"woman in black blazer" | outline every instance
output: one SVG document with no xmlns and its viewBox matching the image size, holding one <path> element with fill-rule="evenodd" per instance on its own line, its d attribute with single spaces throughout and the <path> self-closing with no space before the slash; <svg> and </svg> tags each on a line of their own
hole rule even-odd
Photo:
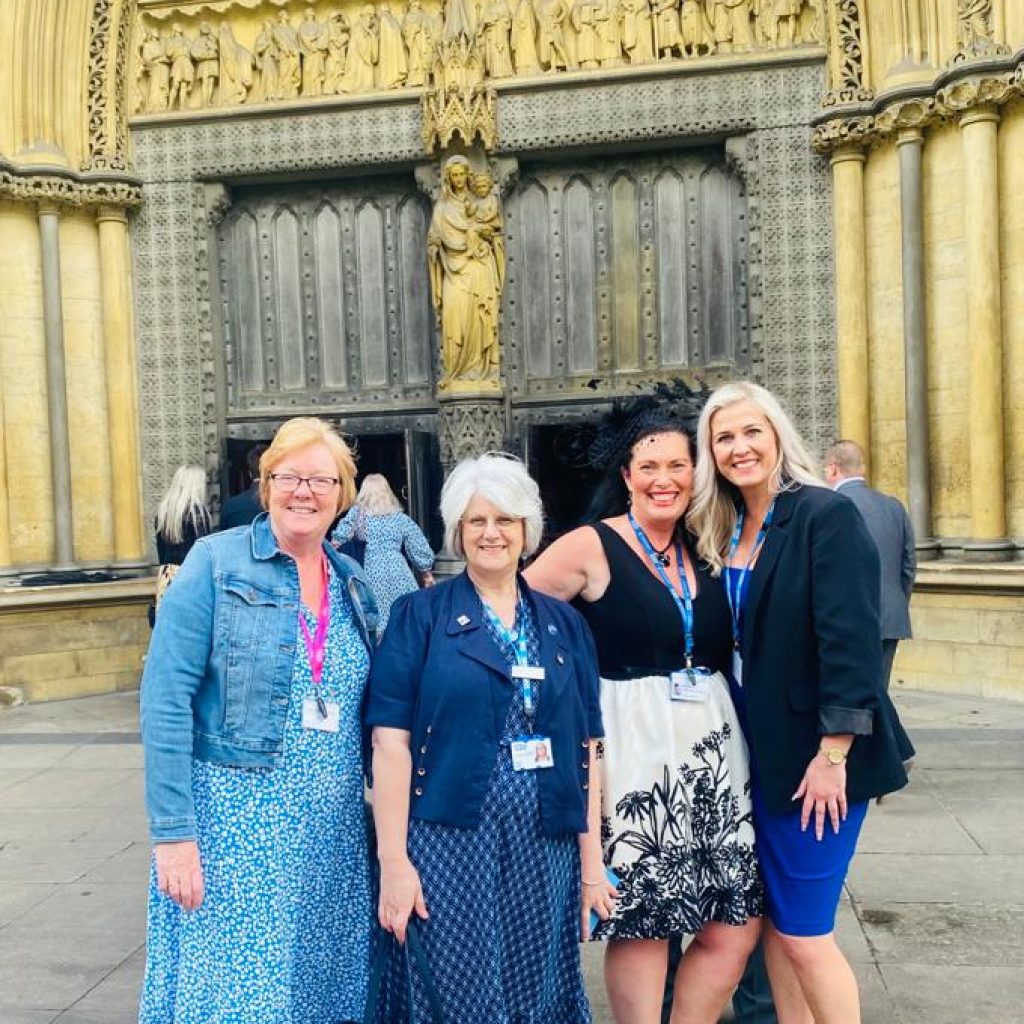
<svg viewBox="0 0 1024 1024">
<path fill-rule="evenodd" d="M 780 1024 L 859 1024 L 857 983 L 833 936 L 835 909 L 870 798 L 891 792 L 907 783 L 903 762 L 913 752 L 881 683 L 878 552 L 852 502 L 822 485 L 805 446 L 785 412 L 768 390 L 746 382 L 724 385 L 711 395 L 698 426 L 698 464 L 689 523 L 698 536 L 698 552 L 725 582 L 733 617 L 733 695 L 750 748 L 755 831 L 767 893 L 765 952 Z"/>
</svg>

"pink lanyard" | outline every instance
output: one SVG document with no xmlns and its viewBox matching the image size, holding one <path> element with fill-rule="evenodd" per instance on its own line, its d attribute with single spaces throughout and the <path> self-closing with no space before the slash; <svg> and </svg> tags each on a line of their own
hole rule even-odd
<svg viewBox="0 0 1024 1024">
<path fill-rule="evenodd" d="M 329 578 L 326 557 L 322 552 L 321 559 L 323 586 L 315 634 L 311 634 L 305 620 L 300 600 L 299 620 L 307 651 L 313 683 L 319 687 L 321 683 L 325 659 L 326 643 L 330 620 Z M 326 718 L 326 707 L 319 692 L 316 698 L 319 712 Z"/>
</svg>

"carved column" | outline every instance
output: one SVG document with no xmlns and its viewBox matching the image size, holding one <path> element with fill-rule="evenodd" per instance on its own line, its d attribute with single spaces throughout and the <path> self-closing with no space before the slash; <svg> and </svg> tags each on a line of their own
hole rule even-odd
<svg viewBox="0 0 1024 1024">
<path fill-rule="evenodd" d="M 444 473 L 448 474 L 460 460 L 480 455 L 491 450 L 502 450 L 505 445 L 505 424 L 504 401 L 501 397 L 481 396 L 471 398 L 449 399 L 439 404 L 438 412 L 440 456 Z"/>
<path fill-rule="evenodd" d="M 998 112 L 994 106 L 982 105 L 964 112 L 960 118 L 964 171 L 964 229 L 967 279 L 966 289 L 969 360 L 969 438 L 972 537 L 965 545 L 965 553 L 982 560 L 1001 560 L 1011 556 L 1012 546 L 1006 538 L 1005 483 L 1002 386 L 1002 318 L 999 239 Z"/>
<path fill-rule="evenodd" d="M 837 150 L 832 157 L 834 196 L 834 233 L 836 252 L 836 305 L 839 412 L 839 432 L 841 437 L 856 441 L 866 453 L 870 452 L 870 421 L 868 355 L 866 237 L 864 183 L 865 154 L 859 147 L 849 146 Z"/>
<path fill-rule="evenodd" d="M 101 280 L 107 401 L 109 420 L 114 536 L 114 560 L 119 563 L 138 563 L 144 559 L 140 489 L 141 477 L 138 432 L 138 409 L 134 345 L 132 329 L 127 215 L 121 207 L 101 206 L 97 213 Z"/>
<path fill-rule="evenodd" d="M 932 537 L 929 460 L 929 421 L 927 371 L 922 165 L 923 133 L 919 127 L 901 130 L 897 138 L 900 169 L 902 272 L 905 372 L 905 407 L 907 446 L 907 479 L 910 515 L 916 538 L 919 561 L 936 557 L 937 545 Z"/>
<path fill-rule="evenodd" d="M 38 210 L 41 247 L 43 303 L 46 361 L 48 416 L 54 511 L 54 568 L 72 567 L 74 560 L 73 522 L 63 323 L 60 254 L 59 247 L 59 208 L 55 203 L 39 202 Z"/>
</svg>

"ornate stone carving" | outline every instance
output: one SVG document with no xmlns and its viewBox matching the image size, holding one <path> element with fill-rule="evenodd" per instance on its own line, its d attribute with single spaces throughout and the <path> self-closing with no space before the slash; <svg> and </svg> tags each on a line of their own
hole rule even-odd
<svg viewBox="0 0 1024 1024">
<path fill-rule="evenodd" d="M 441 403 L 438 410 L 438 423 L 442 465 L 446 474 L 462 459 L 474 457 L 489 451 L 501 450 L 505 447 L 506 431 L 503 405 L 500 400 L 451 400 Z"/>
<path fill-rule="evenodd" d="M 441 342 L 442 370 L 439 392 L 498 390 L 499 358 L 498 318 L 505 273 L 505 252 L 498 196 L 494 192 L 490 171 L 473 172 L 466 157 L 449 157 L 442 171 L 442 193 L 435 203 L 427 239 L 427 258 L 433 299 Z"/>
<path fill-rule="evenodd" d="M 87 88 L 88 128 L 88 155 L 82 166 L 83 171 L 124 171 L 128 169 L 127 154 L 127 133 L 124 104 L 124 83 L 128 57 L 129 33 L 135 10 L 134 0 L 128 0 L 120 5 L 114 0 L 94 0 L 89 46 L 89 74 Z M 112 42 L 111 31 L 117 32 Z"/>
<path fill-rule="evenodd" d="M 951 116 L 959 115 L 973 108 L 981 106 L 998 106 L 1021 94 L 1019 73 L 1008 72 L 1001 75 L 985 76 L 977 75 L 955 81 L 939 90 L 938 102 Z"/>
<path fill-rule="evenodd" d="M 421 101 L 423 145 L 429 155 L 450 145 L 458 135 L 466 146 L 479 140 L 487 151 L 492 151 L 497 145 L 498 138 L 496 113 L 497 101 L 495 90 L 484 87 L 477 73 L 478 65 L 472 57 L 465 64 L 456 46 L 448 50 L 449 62 L 439 66 L 435 73 L 437 86 L 424 94 Z"/>
<path fill-rule="evenodd" d="M 832 87 L 822 101 L 823 106 L 866 102 L 873 99 L 874 93 L 868 86 L 864 45 L 864 35 L 860 7 L 861 0 L 836 0 L 831 8 L 833 20 L 830 53 Z"/>
<path fill-rule="evenodd" d="M 957 0 L 957 52 L 951 60 L 951 64 L 958 64 L 980 58 L 991 58 L 1010 54 L 1010 47 L 997 41 L 994 36 L 992 21 L 992 0 Z"/>
<path fill-rule="evenodd" d="M 142 189 L 138 182 L 132 179 L 94 179 L 77 176 L 66 176 L 51 174 L 25 174 L 6 169 L 0 162 L 0 197 L 24 201 L 48 201 L 63 205 L 77 207 L 88 207 L 106 205 L 134 208 L 142 204 Z"/>
</svg>

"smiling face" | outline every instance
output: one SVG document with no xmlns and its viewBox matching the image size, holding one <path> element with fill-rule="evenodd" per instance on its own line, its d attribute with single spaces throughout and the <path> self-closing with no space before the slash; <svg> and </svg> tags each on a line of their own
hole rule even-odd
<svg viewBox="0 0 1024 1024">
<path fill-rule="evenodd" d="M 308 482 L 300 483 L 294 491 L 283 489 L 271 479 L 269 493 L 268 512 L 275 538 L 282 549 L 289 550 L 321 542 L 338 511 L 339 485 L 335 484 L 326 495 L 313 494 Z M 269 471 L 274 475 L 285 474 L 304 478 L 319 477 L 338 479 L 338 467 L 330 451 L 325 444 L 318 442 L 295 450 L 283 456 Z"/>
<path fill-rule="evenodd" d="M 779 459 L 779 447 L 775 430 L 758 406 L 748 401 L 740 401 L 720 409 L 710 418 L 710 439 L 712 452 L 718 472 L 742 492 L 749 495 L 770 491 L 770 479 Z"/>
<path fill-rule="evenodd" d="M 623 478 L 630 493 L 633 514 L 641 525 L 654 525 L 673 526 L 684 514 L 689 504 L 693 486 L 693 462 L 688 438 L 675 431 L 644 436 L 633 447 L 629 464 L 623 471 Z"/>
<path fill-rule="evenodd" d="M 525 544 L 525 526 L 523 520 L 514 518 L 480 495 L 475 495 L 467 505 L 460 521 L 461 542 L 469 570 L 492 577 L 515 574 Z"/>
</svg>

